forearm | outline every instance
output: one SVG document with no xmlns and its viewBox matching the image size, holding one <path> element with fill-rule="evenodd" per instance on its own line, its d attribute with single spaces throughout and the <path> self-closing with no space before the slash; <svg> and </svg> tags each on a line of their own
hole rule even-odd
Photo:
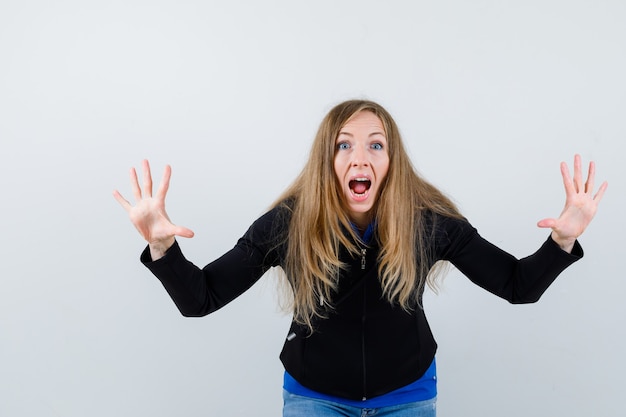
<svg viewBox="0 0 626 417">
<path fill-rule="evenodd" d="M 564 252 L 553 239 L 548 239 L 537 252 L 519 260 L 476 235 L 458 254 L 454 263 L 468 278 L 481 287 L 512 303 L 529 303 L 536 302 L 562 271 L 572 263 L 579 259 L 583 255 L 582 248 L 577 244 L 572 245 L 571 253 Z"/>
<path fill-rule="evenodd" d="M 263 274 L 267 269 L 259 259 L 260 255 L 247 249 L 243 244 L 239 244 L 218 259 L 201 269 L 186 259 L 183 255 L 176 241 L 161 258 L 155 260 L 151 259 L 151 247 L 146 248 L 142 254 L 141 260 L 148 269 L 159 279 L 181 313 L 185 316 L 192 317 L 204 316 L 213 312 L 224 306 L 251 287 Z"/>
</svg>

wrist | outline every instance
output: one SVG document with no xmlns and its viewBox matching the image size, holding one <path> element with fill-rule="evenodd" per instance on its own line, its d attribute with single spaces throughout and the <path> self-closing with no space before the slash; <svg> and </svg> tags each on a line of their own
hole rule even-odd
<svg viewBox="0 0 626 417">
<path fill-rule="evenodd" d="M 575 244 L 576 240 L 576 238 L 562 238 L 560 237 L 553 231 L 551 235 L 553 241 L 563 250 L 569 253 L 571 253 Z"/>
<path fill-rule="evenodd" d="M 150 255 L 153 261 L 162 258 L 175 242 L 175 239 L 172 235 L 172 237 L 162 240 L 151 242 L 149 242 Z"/>
</svg>

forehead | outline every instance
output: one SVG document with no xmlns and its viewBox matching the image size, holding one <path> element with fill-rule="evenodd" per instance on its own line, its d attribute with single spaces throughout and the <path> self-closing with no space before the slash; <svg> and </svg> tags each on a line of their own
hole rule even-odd
<svg viewBox="0 0 626 417">
<path fill-rule="evenodd" d="M 372 112 L 367 110 L 363 110 L 352 116 L 343 126 L 340 130 L 338 134 L 350 134 L 364 132 L 370 134 L 378 134 L 385 135 L 385 130 L 382 121 L 377 115 Z"/>
</svg>

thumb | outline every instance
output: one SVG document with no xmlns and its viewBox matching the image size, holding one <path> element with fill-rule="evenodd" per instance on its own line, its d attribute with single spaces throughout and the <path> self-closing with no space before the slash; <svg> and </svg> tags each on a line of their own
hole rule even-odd
<svg viewBox="0 0 626 417">
<path fill-rule="evenodd" d="M 194 236 L 194 232 L 191 230 L 187 228 L 180 226 L 175 226 L 174 231 L 175 236 L 179 236 L 187 238 L 191 238 Z"/>
<path fill-rule="evenodd" d="M 552 218 L 541 219 L 537 224 L 537 226 L 541 228 L 552 228 L 556 226 L 556 219 Z"/>
</svg>

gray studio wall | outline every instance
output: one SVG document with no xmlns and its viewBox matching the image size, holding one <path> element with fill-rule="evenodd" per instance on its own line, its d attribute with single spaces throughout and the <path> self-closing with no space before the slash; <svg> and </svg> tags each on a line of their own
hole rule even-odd
<svg viewBox="0 0 626 417">
<path fill-rule="evenodd" d="M 439 416 L 619 416 L 625 366 L 623 250 L 624 158 L 626 95 L 626 2 L 614 1 L 274 1 L 0 1 L 0 177 L 2 228 L 0 290 L 0 416 L 280 416 L 282 369 L 277 357 L 290 319 L 277 309 L 274 279 L 269 275 L 238 300 L 209 318 L 183 319 L 160 285 L 138 261 L 143 242 L 110 194 L 116 187 L 129 198 L 128 169 L 148 157 L 158 178 L 167 162 L 174 168 L 167 209 L 175 222 L 193 228 L 197 237 L 180 242 L 188 258 L 201 266 L 225 252 L 299 172 L 320 119 L 336 102 L 353 97 L 376 99 L 395 115 L 418 170 L 453 197 L 482 235 L 519 257 L 532 253 L 549 234 L 535 225 L 540 218 L 559 215 L 564 199 L 558 164 L 577 153 L 598 163 L 598 180 L 610 179 L 610 186 L 595 221 L 581 240 L 587 256 L 560 276 L 538 305 L 512 306 L 480 290 L 452 269 L 438 297 L 429 293 L 425 304 L 439 345 Z"/>
</svg>

